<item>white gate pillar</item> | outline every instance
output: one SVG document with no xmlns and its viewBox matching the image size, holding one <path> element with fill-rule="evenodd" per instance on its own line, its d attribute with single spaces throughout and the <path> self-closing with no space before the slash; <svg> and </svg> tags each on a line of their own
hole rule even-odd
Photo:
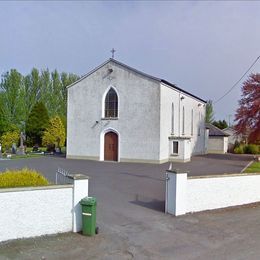
<svg viewBox="0 0 260 260">
<path fill-rule="evenodd" d="M 186 214 L 186 201 L 187 177 L 187 173 L 183 172 L 180 171 L 175 169 L 176 170 L 167 170 L 166 173 L 166 193 L 165 212 L 171 214 L 172 214 L 176 216 Z"/>
<path fill-rule="evenodd" d="M 73 202 L 72 215 L 73 213 L 72 220 L 73 220 L 72 227 L 72 231 L 74 232 L 78 232 L 82 230 L 82 211 L 80 203 L 79 203 L 81 199 L 88 196 L 88 176 L 81 174 L 72 174 L 68 177 L 72 179 L 73 179 Z"/>
</svg>

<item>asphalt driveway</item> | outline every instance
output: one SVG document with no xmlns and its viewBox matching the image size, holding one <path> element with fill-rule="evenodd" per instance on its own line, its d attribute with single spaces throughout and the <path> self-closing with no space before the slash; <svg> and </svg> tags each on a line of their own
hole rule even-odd
<svg viewBox="0 0 260 260">
<path fill-rule="evenodd" d="M 46 259 L 70 259 L 74 257 L 81 259 L 167 259 L 224 259 L 228 258 L 245 259 L 258 259 L 260 252 L 260 206 L 229 210 L 200 213 L 178 217 L 164 215 L 164 199 L 165 187 L 164 174 L 169 164 L 158 165 L 146 164 L 116 163 L 73 160 L 62 158 L 44 157 L 40 158 L 6 161 L 0 161 L 0 170 L 7 168 L 20 168 L 25 166 L 39 170 L 53 182 L 55 178 L 55 171 L 59 166 L 73 173 L 83 173 L 90 176 L 90 195 L 97 197 L 98 204 L 97 221 L 100 228 L 100 234 L 94 238 L 87 238 L 80 235 L 70 234 L 51 237 L 16 241 L 0 246 L 0 252 L 4 259 L 38 259 L 42 256 Z M 190 170 L 190 175 L 225 173 L 234 173 L 239 172 L 247 165 L 251 158 L 245 157 L 228 157 L 208 155 L 193 158 L 192 162 L 184 164 L 174 164 L 175 168 Z"/>
</svg>

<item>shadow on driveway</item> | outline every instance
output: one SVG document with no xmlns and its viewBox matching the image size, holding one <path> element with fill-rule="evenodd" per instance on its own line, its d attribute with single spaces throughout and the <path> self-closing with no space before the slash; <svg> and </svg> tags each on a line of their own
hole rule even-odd
<svg viewBox="0 0 260 260">
<path fill-rule="evenodd" d="M 137 194 L 136 193 L 135 200 L 133 201 L 129 201 L 130 203 L 146 208 L 154 210 L 161 212 L 165 212 L 165 200 L 164 200 L 151 199 L 145 198 Z"/>
</svg>

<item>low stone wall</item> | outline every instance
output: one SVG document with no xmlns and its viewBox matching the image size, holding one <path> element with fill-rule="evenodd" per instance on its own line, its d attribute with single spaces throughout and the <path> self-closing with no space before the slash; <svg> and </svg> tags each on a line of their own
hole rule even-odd
<svg viewBox="0 0 260 260">
<path fill-rule="evenodd" d="M 80 231 L 82 227 L 81 218 L 81 209 L 79 202 L 83 197 L 88 196 L 88 180 L 85 175 L 82 179 L 75 177 L 73 185 L 57 185 L 40 187 L 0 189 L 0 242 L 12 239 L 25 238 L 49 234 L 73 231 L 76 232 Z"/>
<path fill-rule="evenodd" d="M 192 177 L 187 178 L 187 173 L 179 173 L 175 171 L 167 171 L 166 192 L 166 212 L 175 215 L 181 215 L 190 212 L 194 212 L 215 209 L 252 203 L 260 201 L 260 174 L 240 174 L 218 175 L 214 176 Z"/>
</svg>

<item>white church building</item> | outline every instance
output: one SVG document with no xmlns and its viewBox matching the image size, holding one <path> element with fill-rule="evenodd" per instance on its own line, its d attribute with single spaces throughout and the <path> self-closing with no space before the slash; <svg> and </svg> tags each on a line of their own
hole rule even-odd
<svg viewBox="0 0 260 260">
<path fill-rule="evenodd" d="M 206 101 L 188 92 L 165 80 L 151 76 L 128 66 L 114 59 L 109 59 L 68 87 L 67 137 L 67 158 L 107 161 L 161 163 L 171 161 L 188 162 L 193 154 L 205 154 L 207 143 L 207 133 L 205 129 L 205 107 Z"/>
</svg>

